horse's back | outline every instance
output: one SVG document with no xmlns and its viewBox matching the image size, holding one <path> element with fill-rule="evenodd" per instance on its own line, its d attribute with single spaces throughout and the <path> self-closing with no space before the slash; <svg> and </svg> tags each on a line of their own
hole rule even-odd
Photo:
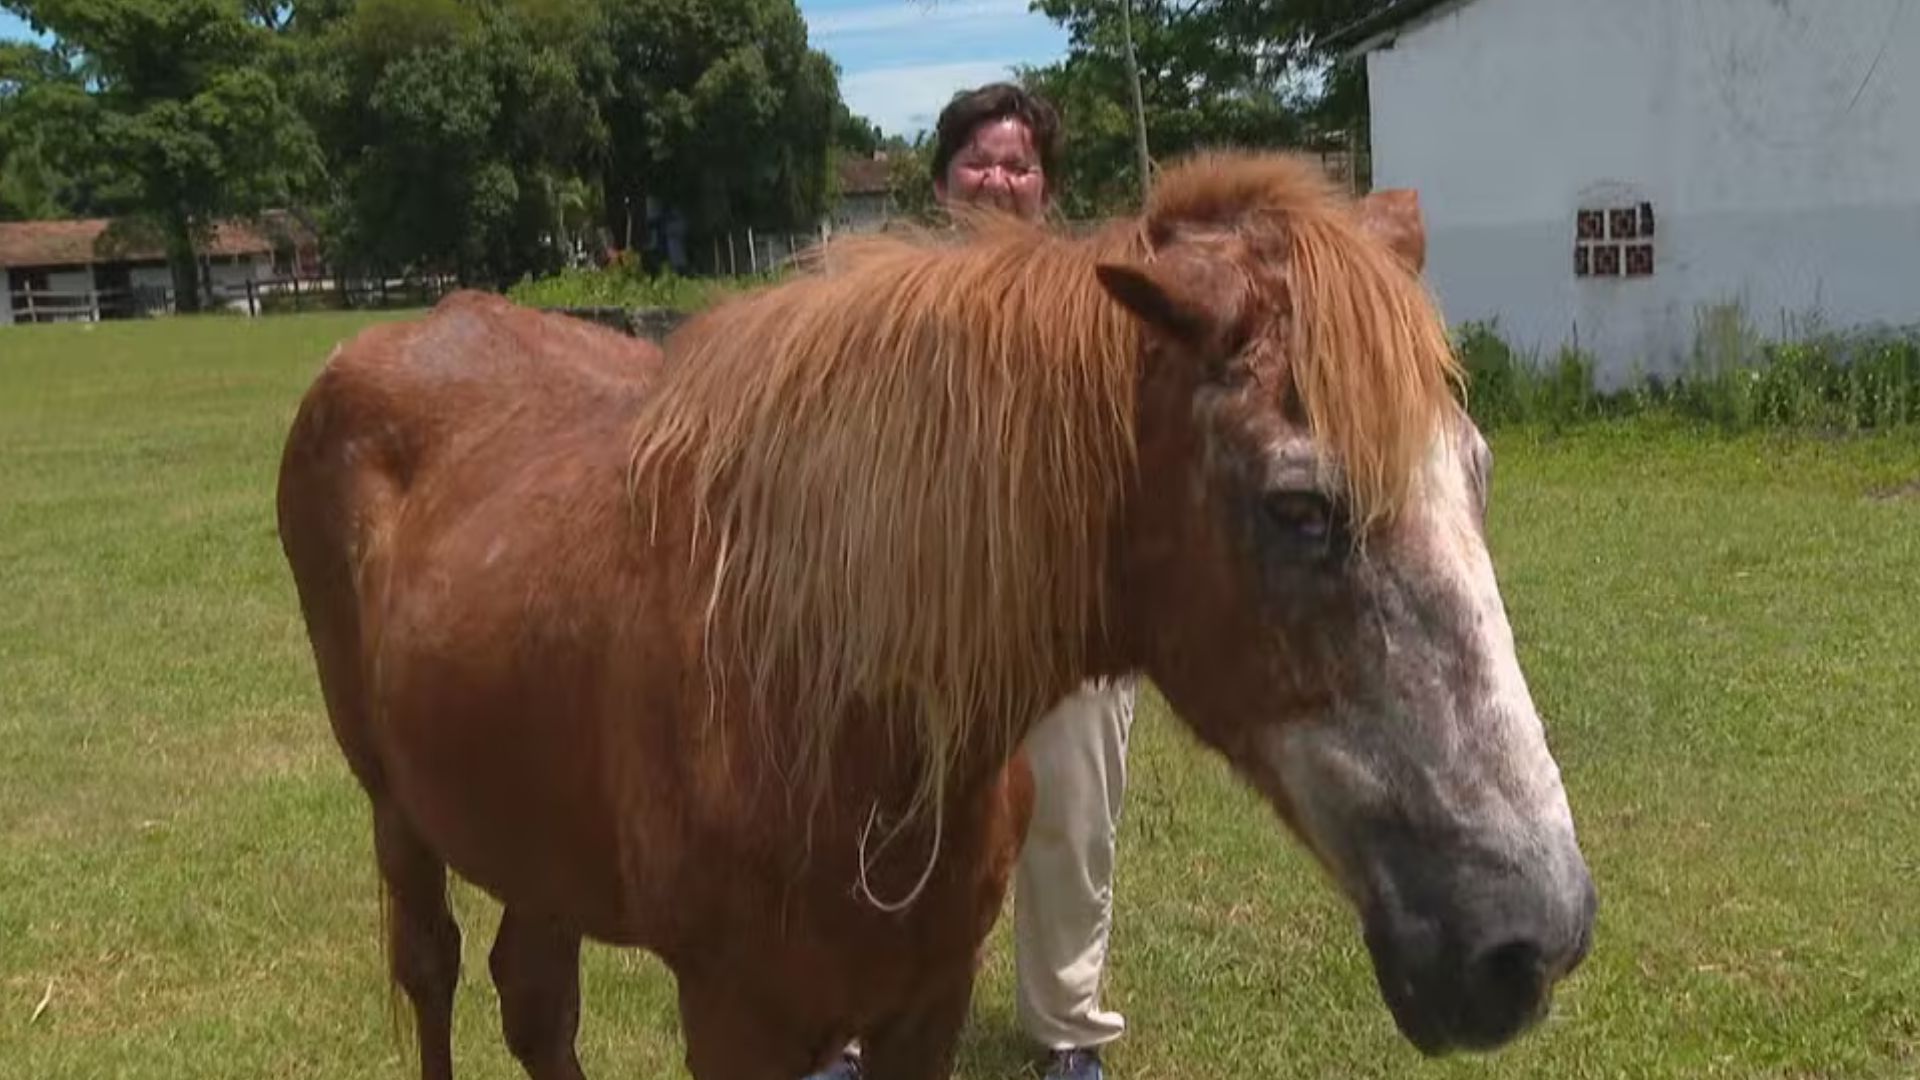
<svg viewBox="0 0 1920 1080">
<path fill-rule="evenodd" d="M 435 435 L 486 425 L 507 410 L 564 419 L 599 406 L 636 403 L 662 362 L 660 350 L 650 342 L 630 338 L 580 320 L 532 311 L 486 293 L 454 293 L 423 318 L 371 326 L 336 350 L 305 399 L 306 409 L 340 410 L 387 435 L 404 434 L 416 451 L 429 449 Z M 355 438 L 371 432 L 328 428 L 306 432 L 316 438 Z M 322 416 L 303 418 L 316 425 Z"/>
<path fill-rule="evenodd" d="M 337 348 L 304 396 L 283 451 L 278 498 L 283 543 L 304 548 L 309 540 L 347 544 L 361 561 L 374 554 L 396 500 L 439 486 L 463 472 L 484 486 L 505 478 L 485 475 L 487 468 L 556 452 L 578 451 L 582 437 L 593 447 L 626 423 L 663 362 L 659 348 L 579 320 L 531 311 L 489 294 L 454 293 L 424 318 L 373 326 Z"/>
<path fill-rule="evenodd" d="M 604 782 L 597 772 L 605 733 L 594 704 L 616 627 L 619 534 L 630 528 L 623 478 L 627 426 L 662 358 L 655 347 L 577 320 L 531 312 L 494 297 L 456 294 L 423 319 L 371 327 L 336 351 L 302 402 L 283 456 L 279 500 L 281 537 L 297 583 L 337 739 L 370 796 L 395 799 L 451 864 L 484 885 L 535 882 L 550 907 L 591 894 L 600 910 L 578 913 L 591 922 L 610 920 L 618 892 Z M 542 840 L 558 834 L 590 855 Z"/>
</svg>

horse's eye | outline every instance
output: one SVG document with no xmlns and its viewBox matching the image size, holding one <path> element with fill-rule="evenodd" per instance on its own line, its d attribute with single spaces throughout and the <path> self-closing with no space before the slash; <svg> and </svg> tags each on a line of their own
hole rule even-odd
<svg viewBox="0 0 1920 1080">
<path fill-rule="evenodd" d="M 1327 547 L 1335 529 L 1335 508 L 1327 497 L 1315 491 L 1296 490 L 1270 492 L 1263 497 L 1262 510 L 1269 524 L 1283 540 L 1311 549 L 1322 549 Z"/>
</svg>

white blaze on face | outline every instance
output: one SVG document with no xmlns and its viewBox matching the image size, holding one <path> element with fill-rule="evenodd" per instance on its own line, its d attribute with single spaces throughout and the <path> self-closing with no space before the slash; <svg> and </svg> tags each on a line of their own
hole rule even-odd
<svg viewBox="0 0 1920 1080">
<path fill-rule="evenodd" d="M 1494 752 L 1488 763 L 1515 817 L 1514 827 L 1529 836 L 1543 830 L 1563 833 L 1570 841 L 1573 823 L 1558 767 L 1549 750 L 1544 730 L 1519 663 L 1515 643 L 1468 480 L 1469 471 L 1459 455 L 1460 439 L 1445 439 L 1442 445 L 1455 452 L 1437 453 L 1428 473 L 1443 494 L 1442 529 L 1446 538 L 1441 563 L 1473 614 L 1474 643 L 1486 669 L 1485 697 L 1476 726 L 1482 726 Z M 1478 432 L 1470 432 L 1473 452 L 1485 455 L 1485 445 Z"/>
<path fill-rule="evenodd" d="M 1573 824 L 1562 783 L 1517 659 L 1513 638 L 1481 530 L 1468 453 L 1484 453 L 1478 434 L 1447 431 L 1437 441 L 1414 500 L 1386 536 L 1376 537 L 1350 573 L 1367 618 L 1341 652 L 1359 662 L 1369 693 L 1340 701 L 1325 715 L 1270 724 L 1260 739 L 1260 752 L 1285 793 L 1302 831 L 1356 901 L 1365 898 L 1367 882 L 1383 868 L 1373 864 L 1368 829 L 1386 821 L 1435 838 L 1458 839 L 1527 873 L 1575 873 Z"/>
</svg>

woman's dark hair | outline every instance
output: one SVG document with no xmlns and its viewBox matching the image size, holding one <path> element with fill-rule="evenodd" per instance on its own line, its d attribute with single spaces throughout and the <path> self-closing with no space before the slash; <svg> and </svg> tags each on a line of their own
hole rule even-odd
<svg viewBox="0 0 1920 1080">
<path fill-rule="evenodd" d="M 977 128 L 986 123 L 1012 118 L 1021 121 L 1031 133 L 1049 189 L 1057 182 L 1061 148 L 1061 127 L 1057 111 L 1045 99 L 1014 84 L 996 83 L 957 94 L 942 111 L 938 119 L 931 168 L 935 182 L 944 180 L 952 158 L 968 144 Z"/>
</svg>

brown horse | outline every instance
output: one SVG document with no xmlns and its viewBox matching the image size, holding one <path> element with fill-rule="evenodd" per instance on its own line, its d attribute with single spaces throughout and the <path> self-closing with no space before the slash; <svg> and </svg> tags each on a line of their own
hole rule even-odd
<svg viewBox="0 0 1920 1080">
<path fill-rule="evenodd" d="M 508 1044 L 532 1077 L 574 1077 L 581 937 L 652 949 L 676 973 L 689 1067 L 700 1080 L 793 1080 L 858 1036 L 877 1080 L 944 1077 L 1023 828 L 1031 783 L 1016 754 L 1027 724 L 1086 676 L 1140 671 L 1153 678 L 1184 722 L 1269 800 L 1358 908 L 1384 997 L 1405 1034 L 1424 1051 L 1497 1046 L 1529 1025 L 1586 949 L 1595 902 L 1557 771 L 1522 677 L 1483 537 L 1488 450 L 1451 396 L 1452 359 L 1441 321 L 1415 274 L 1421 231 L 1389 203 L 1353 209 L 1311 167 L 1280 157 L 1213 156 L 1167 173 L 1143 217 L 1079 240 L 1000 220 L 955 237 L 886 237 L 831 246 L 812 274 L 713 308 L 670 338 L 666 352 L 488 297 L 456 296 L 423 321 L 371 329 L 335 354 L 302 404 L 282 461 L 279 517 L 336 737 L 369 798 L 388 901 L 391 972 L 415 1007 L 424 1076 L 447 1077 L 459 936 L 443 895 L 448 866 L 505 904 L 491 958 Z"/>
</svg>

